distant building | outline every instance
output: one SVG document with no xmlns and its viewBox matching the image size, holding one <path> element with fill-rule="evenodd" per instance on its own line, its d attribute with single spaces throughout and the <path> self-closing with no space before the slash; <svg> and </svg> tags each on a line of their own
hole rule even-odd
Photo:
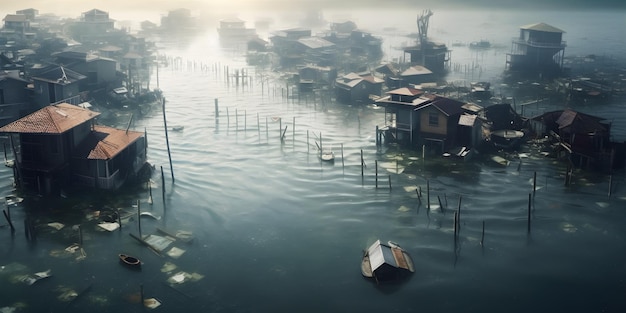
<svg viewBox="0 0 626 313">
<path fill-rule="evenodd" d="M 337 101 L 349 104 L 361 104 L 369 102 L 369 101 L 372 96 L 379 97 L 382 92 L 382 87 L 384 80 L 368 74 L 360 75 L 356 73 L 350 73 L 348 74 L 336 79 L 335 85 L 336 97 Z"/>
<path fill-rule="evenodd" d="M 71 104 L 63 103 L 48 106 L 0 128 L 0 133 L 8 134 L 15 145 L 21 147 L 13 151 L 16 158 L 14 162 L 16 181 L 21 187 L 44 194 L 58 194 L 67 187 L 85 187 L 110 190 L 119 189 L 126 180 L 139 172 L 146 163 L 146 140 L 142 132 L 131 131 L 112 128 L 95 124 L 95 118 L 100 114 Z"/>
<path fill-rule="evenodd" d="M 512 44 L 511 53 L 507 54 L 506 65 L 507 69 L 518 71 L 546 73 L 557 73 L 561 71 L 563 66 L 564 50 L 566 46 L 566 42 L 562 40 L 564 31 L 550 25 L 543 23 L 536 23 L 520 27 L 519 37 L 513 39 Z"/>
<path fill-rule="evenodd" d="M 39 11 L 35 9 L 31 8 L 27 9 L 25 9 L 16 11 L 16 14 L 26 16 L 26 19 L 30 21 L 34 21 L 37 16 L 39 15 Z"/>
<path fill-rule="evenodd" d="M 4 32 L 12 32 L 16 33 L 23 34 L 30 30 L 30 22 L 26 15 L 18 14 L 7 14 L 3 20 L 4 24 Z"/>
<path fill-rule="evenodd" d="M 18 72 L 8 72 L 0 71 L 0 126 L 6 125 L 8 123 L 14 121 L 23 116 L 33 111 L 33 107 L 30 101 L 29 93 L 27 91 L 28 81 L 19 76 Z"/>
<path fill-rule="evenodd" d="M 109 18 L 109 14 L 108 12 L 96 9 L 94 9 L 82 13 L 80 20 L 75 23 L 72 28 L 74 39 L 75 39 L 81 42 L 96 42 L 106 40 L 114 35 L 114 20 Z"/>
</svg>

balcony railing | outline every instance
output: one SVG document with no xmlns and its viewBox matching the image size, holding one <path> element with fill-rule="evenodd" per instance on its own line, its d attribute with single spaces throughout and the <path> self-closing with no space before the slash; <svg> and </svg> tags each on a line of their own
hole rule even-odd
<svg viewBox="0 0 626 313">
<path fill-rule="evenodd" d="M 521 39 L 516 37 L 517 38 L 513 38 L 513 43 L 521 45 L 525 45 L 538 48 L 564 48 L 567 46 L 566 41 L 560 41 L 559 43 L 551 42 L 542 42 L 529 40 L 529 41 Z"/>
</svg>

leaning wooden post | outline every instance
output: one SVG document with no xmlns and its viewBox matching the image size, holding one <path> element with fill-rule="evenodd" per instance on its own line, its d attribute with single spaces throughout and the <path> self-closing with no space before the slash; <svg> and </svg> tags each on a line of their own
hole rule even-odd
<svg viewBox="0 0 626 313">
<path fill-rule="evenodd" d="M 388 175 L 389 189 L 390 191 L 392 189 L 391 184 L 391 175 Z"/>
<path fill-rule="evenodd" d="M 532 194 L 529 194 L 528 198 L 528 202 L 527 219 L 527 233 L 530 234 L 531 230 L 531 210 Z"/>
<path fill-rule="evenodd" d="M 457 211 L 458 213 L 458 218 L 459 222 L 460 222 L 461 212 L 461 203 L 462 197 L 460 194 L 459 198 L 459 202 Z M 460 223 L 459 224 L 459 229 L 460 227 Z"/>
<path fill-rule="evenodd" d="M 437 196 L 440 209 L 441 213 L 445 215 L 445 212 L 444 207 L 441 200 L 440 196 L 439 195 Z M 456 213 L 455 214 L 456 216 Z"/>
<path fill-rule="evenodd" d="M 13 224 L 10 218 L 9 212 L 8 214 L 6 210 L 3 210 L 3 213 L 11 229 L 12 234 L 14 231 L 15 233 L 15 229 Z"/>
<path fill-rule="evenodd" d="M 166 116 L 165 103 L 165 98 L 163 98 L 162 101 L 162 107 L 164 123 L 165 131 L 166 142 L 170 167 L 172 180 L 174 182 L 175 180 L 171 155 L 170 147 L 169 142 L 168 132 Z"/>
<path fill-rule="evenodd" d="M 215 118 L 219 118 L 219 111 L 218 98 L 216 98 L 214 99 L 215 111 Z"/>
</svg>

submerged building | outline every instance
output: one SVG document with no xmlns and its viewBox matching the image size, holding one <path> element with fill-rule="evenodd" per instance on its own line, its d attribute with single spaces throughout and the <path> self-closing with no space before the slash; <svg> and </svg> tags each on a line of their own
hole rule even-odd
<svg viewBox="0 0 626 313">
<path fill-rule="evenodd" d="M 520 27 L 519 37 L 513 39 L 512 44 L 511 52 L 507 54 L 506 64 L 506 68 L 510 70 L 521 71 L 527 71 L 543 73 L 557 73 L 561 71 L 563 66 L 564 50 L 566 46 L 566 42 L 562 40 L 564 31 L 550 25 L 543 23 L 536 23 Z"/>
</svg>

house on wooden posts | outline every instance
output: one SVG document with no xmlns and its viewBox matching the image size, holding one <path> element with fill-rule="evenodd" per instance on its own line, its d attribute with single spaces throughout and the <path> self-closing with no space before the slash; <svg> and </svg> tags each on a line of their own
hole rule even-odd
<svg viewBox="0 0 626 313">
<path fill-rule="evenodd" d="M 410 147 L 424 147 L 436 153 L 443 153 L 459 147 L 464 147 L 465 152 L 483 141 L 482 128 L 482 121 L 478 115 L 483 108 L 475 104 L 462 102 L 433 94 L 428 94 L 421 90 L 410 87 L 404 87 L 387 92 L 388 96 L 382 98 L 376 101 L 376 104 L 385 107 L 385 126 L 378 131 L 383 136 L 387 142 L 397 142 Z"/>
<path fill-rule="evenodd" d="M 0 126 L 6 125 L 8 123 L 14 121 L 23 116 L 35 110 L 31 102 L 30 93 L 28 90 L 28 86 L 30 82 L 22 78 L 17 71 L 0 71 Z"/>
<path fill-rule="evenodd" d="M 506 63 L 507 69 L 528 72 L 551 73 L 559 73 L 563 67 L 564 53 L 566 42 L 562 40 L 564 31 L 550 25 L 543 23 L 536 23 L 523 26 L 520 29 L 519 36 L 513 39 L 511 53 L 507 54 Z"/>
<path fill-rule="evenodd" d="M 551 139 L 552 145 L 557 156 L 566 157 L 572 165 L 580 167 L 595 168 L 607 170 L 613 169 L 618 164 L 623 164 L 623 144 L 619 145 L 610 141 L 610 135 L 611 123 L 602 118 L 567 109 L 555 111 L 545 113 L 537 117 L 532 118 L 534 130 L 538 135 L 547 136 Z M 622 155 L 622 161 L 616 159 L 616 155 Z"/>
<path fill-rule="evenodd" d="M 93 42 L 104 41 L 115 36 L 114 20 L 109 18 L 109 14 L 108 12 L 96 9 L 93 9 L 82 13 L 80 19 L 72 25 L 73 38 L 81 42 Z"/>
<path fill-rule="evenodd" d="M 0 128 L 0 133 L 8 134 L 11 140 L 11 144 L 15 157 L 14 168 L 15 180 L 22 187 L 44 194 L 57 194 L 63 189 L 73 187 L 85 187 L 110 190 L 120 188 L 127 179 L 138 174 L 146 163 L 146 138 L 142 132 L 117 129 L 95 124 L 95 118 L 100 114 L 68 103 L 47 106 L 33 113 Z"/>
<path fill-rule="evenodd" d="M 92 90 L 109 87 L 117 87 L 116 84 L 121 83 L 122 78 L 118 76 L 118 64 L 116 60 L 95 55 L 83 52 L 64 51 L 52 55 L 56 58 L 56 63 L 63 64 L 64 69 L 69 69 L 85 76 L 87 78 L 79 81 L 80 90 Z"/>
<path fill-rule="evenodd" d="M 305 92 L 309 92 L 313 91 L 316 87 L 329 87 L 333 85 L 337 76 L 337 70 L 333 67 L 326 66 L 326 67 L 312 65 L 308 65 L 298 69 L 298 79 L 299 83 L 298 87 L 299 91 Z"/>
<path fill-rule="evenodd" d="M 58 103 L 62 101 L 74 104 L 78 104 L 82 102 L 80 98 L 81 86 L 81 82 L 88 77 L 62 66 L 51 66 L 43 69 L 39 72 L 34 74 L 32 78 L 33 82 L 33 87 L 34 101 L 38 108 L 44 107 L 48 105 Z"/>
<path fill-rule="evenodd" d="M 418 85 L 425 83 L 431 83 L 435 81 L 435 78 L 432 71 L 425 67 L 420 65 L 414 65 L 401 72 L 399 76 L 402 80 L 402 86 L 408 86 L 409 84 Z"/>
<path fill-rule="evenodd" d="M 26 15 L 20 14 L 7 14 L 3 20 L 4 23 L 3 32 L 10 33 L 20 34 L 24 34 L 31 30 L 30 20 L 28 19 Z"/>
<path fill-rule="evenodd" d="M 337 53 L 335 44 L 320 37 L 305 37 L 297 40 L 299 46 L 297 46 L 296 52 L 302 55 L 305 63 L 310 64 L 315 64 L 321 66 L 334 66 L 336 62 L 335 62 Z"/>
<path fill-rule="evenodd" d="M 397 89 L 403 87 L 403 83 L 402 78 L 398 76 L 400 72 L 398 69 L 396 64 L 390 63 L 384 63 L 375 68 L 374 71 L 382 75 L 386 85 L 390 90 Z"/>
<path fill-rule="evenodd" d="M 299 64 L 307 64 L 302 61 L 303 57 L 299 42 L 297 41 L 301 38 L 311 37 L 311 30 L 304 28 L 293 28 L 275 32 L 269 39 L 273 48 L 273 52 L 279 57 L 279 64 L 281 67 L 288 68 L 294 67 Z"/>
<path fill-rule="evenodd" d="M 372 98 L 376 98 L 380 96 L 382 92 L 382 86 L 385 81 L 370 74 L 366 74 L 360 75 L 356 73 L 350 73 L 348 74 L 336 79 L 335 84 L 336 99 L 339 102 L 350 104 L 360 104 L 368 102 Z"/>
</svg>

